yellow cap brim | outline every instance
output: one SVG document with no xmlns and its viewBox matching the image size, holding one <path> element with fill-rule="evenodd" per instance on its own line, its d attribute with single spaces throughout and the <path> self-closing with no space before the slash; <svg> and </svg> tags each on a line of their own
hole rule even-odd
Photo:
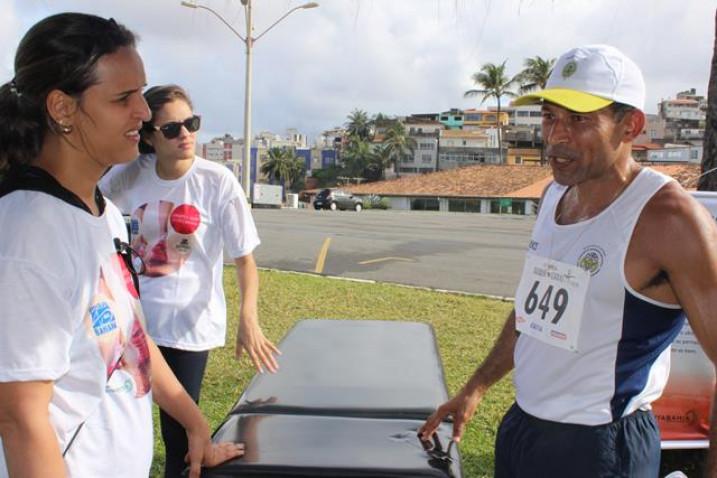
<svg viewBox="0 0 717 478">
<path fill-rule="evenodd" d="M 556 104 L 569 110 L 580 113 L 585 113 L 597 111 L 613 103 L 613 101 L 584 92 L 562 88 L 552 88 L 522 96 L 511 102 L 512 106 L 517 106 L 535 104 L 539 104 L 545 101 Z"/>
</svg>

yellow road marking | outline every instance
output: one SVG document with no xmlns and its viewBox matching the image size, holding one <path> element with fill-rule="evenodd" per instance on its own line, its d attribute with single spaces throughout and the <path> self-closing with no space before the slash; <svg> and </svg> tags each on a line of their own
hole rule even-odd
<svg viewBox="0 0 717 478">
<path fill-rule="evenodd" d="M 327 237 L 324 241 L 318 256 L 315 268 L 315 273 L 323 273 L 326 258 L 331 241 L 331 237 Z"/>
<path fill-rule="evenodd" d="M 415 262 L 415 260 L 414 259 L 398 257 L 382 257 L 384 258 L 379 258 L 360 262 L 357 264 L 363 265 L 376 263 L 380 262 L 389 261 L 394 260 L 392 261 L 409 262 Z"/>
</svg>

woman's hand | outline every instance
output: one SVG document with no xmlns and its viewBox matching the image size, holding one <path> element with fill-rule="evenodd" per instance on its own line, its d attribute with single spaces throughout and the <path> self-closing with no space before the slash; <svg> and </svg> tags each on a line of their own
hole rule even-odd
<svg viewBox="0 0 717 478">
<path fill-rule="evenodd" d="M 263 367 L 273 373 L 277 373 L 279 366 L 274 355 L 280 355 L 278 348 L 270 341 L 266 339 L 259 325 L 256 317 L 249 317 L 242 313 L 240 319 L 240 323 L 237 337 L 235 354 L 238 360 L 244 351 L 248 354 L 258 372 L 263 374 Z"/>
<path fill-rule="evenodd" d="M 187 431 L 188 443 L 188 452 L 184 459 L 190 466 L 189 478 L 200 478 L 201 466 L 208 467 L 212 467 L 220 464 L 226 461 L 244 455 L 244 444 L 228 442 L 216 443 L 212 443 L 209 433 L 208 428 L 203 426 L 197 431 Z"/>
</svg>

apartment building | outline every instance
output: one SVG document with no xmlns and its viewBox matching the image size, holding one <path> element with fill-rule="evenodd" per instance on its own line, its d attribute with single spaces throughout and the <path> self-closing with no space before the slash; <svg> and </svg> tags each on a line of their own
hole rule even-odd
<svg viewBox="0 0 717 478">
<path fill-rule="evenodd" d="M 447 130 L 441 131 L 438 149 L 438 169 L 443 170 L 479 164 L 500 164 L 500 158 L 498 147 L 498 130 L 494 128 L 480 130 Z"/>
<path fill-rule="evenodd" d="M 414 140 L 416 146 L 412 155 L 407 157 L 402 160 L 399 171 L 401 175 L 412 174 L 422 174 L 438 170 L 438 157 L 439 139 L 440 135 L 443 130 L 443 124 L 437 120 L 414 116 L 408 116 L 403 121 L 404 125 L 409 137 Z"/>
</svg>

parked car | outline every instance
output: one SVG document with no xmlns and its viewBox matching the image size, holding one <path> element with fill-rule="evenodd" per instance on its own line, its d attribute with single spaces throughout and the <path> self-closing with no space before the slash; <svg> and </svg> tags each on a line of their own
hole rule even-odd
<svg viewBox="0 0 717 478">
<path fill-rule="evenodd" d="M 318 193 L 314 201 L 314 208 L 318 210 L 321 209 L 329 209 L 334 210 L 339 209 L 343 210 L 352 209 L 358 212 L 363 209 L 363 200 L 354 196 L 349 192 L 339 189 L 324 189 Z"/>
</svg>

